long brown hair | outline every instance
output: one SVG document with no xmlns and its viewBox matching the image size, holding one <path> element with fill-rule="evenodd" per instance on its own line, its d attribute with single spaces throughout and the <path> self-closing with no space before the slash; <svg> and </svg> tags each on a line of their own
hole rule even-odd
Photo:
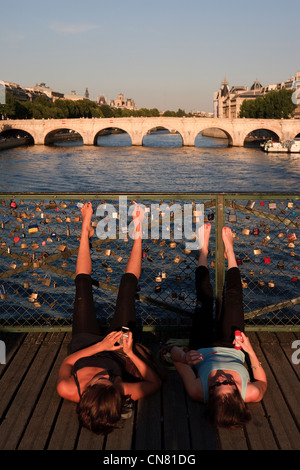
<svg viewBox="0 0 300 470">
<path fill-rule="evenodd" d="M 123 405 L 128 397 L 121 394 L 121 392 L 114 385 L 94 384 L 95 385 L 88 386 L 84 392 L 80 401 L 77 405 L 77 412 L 80 425 L 88 429 L 97 434 L 101 434 L 106 435 L 110 433 L 115 429 L 118 428 L 120 423 Z"/>
<path fill-rule="evenodd" d="M 238 390 L 233 390 L 231 394 L 217 395 L 211 394 L 208 399 L 205 410 L 205 416 L 213 425 L 223 427 L 228 429 L 242 426 L 249 422 L 251 418 L 251 415 Z"/>
</svg>

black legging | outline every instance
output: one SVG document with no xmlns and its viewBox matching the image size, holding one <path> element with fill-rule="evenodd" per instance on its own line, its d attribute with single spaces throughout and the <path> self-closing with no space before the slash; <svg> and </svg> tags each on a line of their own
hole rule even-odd
<svg viewBox="0 0 300 470">
<path fill-rule="evenodd" d="M 81 333 L 86 333 L 96 335 L 103 335 L 98 323 L 95 312 L 93 297 L 91 276 L 86 274 L 77 274 L 75 281 L 76 291 L 73 316 L 72 337 Z M 135 275 L 131 273 L 127 273 L 122 276 L 120 283 L 116 304 L 114 315 L 109 327 L 108 332 L 117 331 L 123 326 L 128 326 L 134 335 L 135 329 L 136 318 L 135 311 L 135 297 L 137 285 L 137 279 Z"/>
<path fill-rule="evenodd" d="M 213 315 L 213 289 L 210 282 L 209 275 L 209 270 L 204 266 L 199 266 L 196 270 L 195 277 L 196 282 L 197 302 L 193 318 L 192 327 L 190 338 L 190 349 L 197 349 L 205 347 L 218 346 L 233 347 L 234 331 L 237 330 L 244 331 L 243 291 L 242 290 L 240 272 L 237 267 L 230 268 L 227 273 L 226 287 L 223 302 L 221 314 L 217 324 L 214 320 Z"/>
</svg>

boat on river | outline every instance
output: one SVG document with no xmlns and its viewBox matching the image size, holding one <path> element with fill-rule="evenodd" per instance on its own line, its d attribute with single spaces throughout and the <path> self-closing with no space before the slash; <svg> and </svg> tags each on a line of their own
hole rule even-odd
<svg viewBox="0 0 300 470">
<path fill-rule="evenodd" d="M 275 142 L 271 140 L 268 140 L 266 143 L 262 144 L 262 149 L 266 152 L 270 153 L 271 152 L 286 152 L 286 153 L 288 152 L 288 148 L 285 144 L 285 142 Z"/>
<path fill-rule="evenodd" d="M 292 139 L 294 140 L 289 140 L 285 141 L 285 144 L 288 148 L 288 152 L 293 153 L 300 153 L 300 139 Z"/>
<path fill-rule="evenodd" d="M 292 140 L 287 140 L 280 142 L 275 142 L 269 139 L 266 143 L 262 144 L 262 148 L 265 152 L 282 153 L 300 153 L 300 139 L 290 139 Z"/>
</svg>

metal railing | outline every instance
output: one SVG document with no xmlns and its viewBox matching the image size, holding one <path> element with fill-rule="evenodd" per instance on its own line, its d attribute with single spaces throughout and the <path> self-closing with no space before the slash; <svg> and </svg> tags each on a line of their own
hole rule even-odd
<svg viewBox="0 0 300 470">
<path fill-rule="evenodd" d="M 143 242 L 143 260 L 136 305 L 138 319 L 144 328 L 189 328 L 195 304 L 194 272 L 197 265 L 197 250 L 186 249 L 186 238 L 175 238 L 174 233 L 184 233 L 184 223 L 178 228 L 171 207 L 179 207 L 203 205 L 204 219 L 212 222 L 209 259 L 210 274 L 215 293 L 217 314 L 221 304 L 224 283 L 226 279 L 226 262 L 224 257 L 221 229 L 224 225 L 230 226 L 234 233 L 234 246 L 243 281 L 245 321 L 248 329 L 272 329 L 285 328 L 300 329 L 299 262 L 300 194 L 222 194 L 204 194 L 200 193 L 162 194 L 135 193 L 126 195 L 128 208 L 134 199 L 148 207 L 165 208 L 170 209 L 169 232 L 151 238 L 151 216 L 147 238 Z M 115 239 L 107 232 L 108 238 L 100 239 L 96 234 L 91 240 L 91 253 L 93 264 L 94 298 L 97 315 L 102 325 L 107 325 L 113 315 L 119 281 L 127 263 L 132 241 L 120 224 L 119 209 L 119 194 L 7 194 L 0 194 L 0 329 L 15 331 L 46 330 L 58 329 L 67 331 L 71 328 L 74 297 L 74 276 L 81 229 L 81 218 L 77 203 L 81 201 L 92 200 L 94 209 L 92 222 L 96 232 L 99 221 L 106 220 L 97 215 L 96 207 L 106 204 L 117 209 L 109 217 L 117 231 Z M 160 211 L 160 225 L 165 215 Z"/>
</svg>

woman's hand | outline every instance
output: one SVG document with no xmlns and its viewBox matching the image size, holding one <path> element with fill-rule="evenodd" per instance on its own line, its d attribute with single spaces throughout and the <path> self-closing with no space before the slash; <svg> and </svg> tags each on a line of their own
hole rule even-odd
<svg viewBox="0 0 300 470">
<path fill-rule="evenodd" d="M 187 364 L 192 366 L 197 364 L 203 360 L 203 356 L 196 350 L 191 350 L 187 352 L 186 351 L 185 356 L 186 362 Z"/>
<path fill-rule="evenodd" d="M 196 364 L 202 361 L 203 360 L 203 356 L 196 350 L 191 350 L 186 352 L 181 348 L 177 346 L 173 346 L 170 352 L 171 354 L 171 359 L 175 362 L 180 362 L 191 366 Z"/>
<path fill-rule="evenodd" d="M 123 348 L 120 344 L 118 344 L 121 337 L 122 333 L 121 331 L 114 331 L 105 336 L 101 342 L 99 342 L 99 347 L 101 344 L 101 350 L 106 351 L 112 351 Z"/>
<path fill-rule="evenodd" d="M 242 338 L 242 342 L 239 342 L 241 343 L 235 341 L 233 342 L 239 346 L 241 346 L 244 351 L 248 353 L 251 353 L 253 350 L 252 346 L 248 337 L 242 332 L 241 333 Z"/>
<path fill-rule="evenodd" d="M 123 335 L 123 350 L 125 354 L 130 355 L 133 351 L 132 352 L 133 342 L 133 336 L 131 331 L 129 331 L 128 334 L 128 336 Z"/>
</svg>

